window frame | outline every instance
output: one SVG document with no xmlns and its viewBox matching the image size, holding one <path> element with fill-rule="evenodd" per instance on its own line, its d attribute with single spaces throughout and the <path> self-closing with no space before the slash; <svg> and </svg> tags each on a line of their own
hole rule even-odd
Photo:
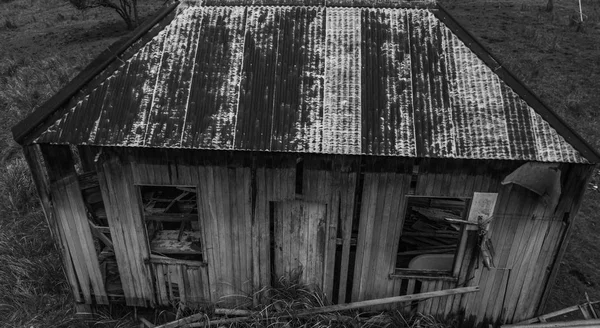
<svg viewBox="0 0 600 328">
<path fill-rule="evenodd" d="M 404 196 L 404 201 L 402 215 L 402 229 L 397 237 L 398 245 L 395 250 L 393 273 L 389 275 L 390 279 L 412 279 L 412 278 L 428 280 L 436 280 L 457 281 L 461 266 L 463 260 L 466 252 L 466 246 L 468 238 L 468 231 L 467 226 L 468 218 L 471 207 L 473 197 L 447 196 L 435 196 L 410 194 Z M 448 199 L 460 199 L 466 202 L 465 208 L 462 218 L 466 224 L 462 224 L 459 233 L 458 246 L 454 254 L 452 269 L 448 271 L 432 270 L 417 270 L 397 267 L 397 258 L 399 243 L 404 231 L 404 226 L 410 198 Z"/>
<path fill-rule="evenodd" d="M 142 222 L 144 227 L 145 237 L 150 255 L 150 258 L 160 258 L 170 262 L 177 263 L 179 262 L 188 264 L 195 263 L 199 265 L 207 265 L 206 252 L 206 248 L 204 234 L 204 229 L 201 218 L 201 210 L 199 198 L 200 197 L 198 185 L 161 184 L 154 184 L 142 183 L 140 184 L 135 184 L 138 193 L 141 216 Z M 147 213 L 145 209 L 142 187 L 153 187 L 166 188 L 170 187 L 175 188 L 179 187 L 182 188 L 186 188 L 195 190 L 196 196 L 196 209 L 197 213 L 188 215 L 195 215 L 198 226 L 198 231 L 200 235 L 200 249 L 201 247 L 200 255 L 201 259 L 199 260 L 180 259 L 169 256 L 173 254 L 163 254 L 152 250 L 151 244 L 152 240 L 149 238 L 148 225 Z"/>
</svg>

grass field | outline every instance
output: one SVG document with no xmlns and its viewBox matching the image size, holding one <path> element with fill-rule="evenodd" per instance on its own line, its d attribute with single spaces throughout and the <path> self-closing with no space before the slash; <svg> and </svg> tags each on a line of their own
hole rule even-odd
<svg viewBox="0 0 600 328">
<path fill-rule="evenodd" d="M 107 46 L 126 34 L 125 25 L 114 12 L 95 10 L 79 13 L 62 0 L 0 0 L 0 324 L 9 327 L 84 327 L 85 321 L 75 318 L 71 297 L 41 210 L 37 204 L 28 171 L 20 155 L 20 148 L 12 139 L 9 128 L 53 94 Z M 472 1 L 442 0 L 443 5 L 514 73 L 596 148 L 600 149 L 599 115 L 600 89 L 600 3 L 596 0 L 582 0 L 584 23 L 580 24 L 577 0 L 555 0 L 553 11 L 547 11 L 547 0 L 518 0 Z M 596 174 L 591 181 L 554 289 L 546 310 L 551 311 L 585 301 L 585 291 L 595 300 L 600 300 L 600 236 L 597 232 L 600 226 L 596 216 L 600 211 L 600 174 Z M 97 326 L 133 327 L 130 312 L 113 309 L 112 313 L 107 313 Z M 141 11 L 145 16 L 154 11 L 163 1 L 141 1 Z"/>
</svg>

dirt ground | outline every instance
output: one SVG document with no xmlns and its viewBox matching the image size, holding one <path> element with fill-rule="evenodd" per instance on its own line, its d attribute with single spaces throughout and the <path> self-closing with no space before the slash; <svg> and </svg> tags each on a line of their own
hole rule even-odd
<svg viewBox="0 0 600 328">
<path fill-rule="evenodd" d="M 600 3 L 596 0 L 583 0 L 584 24 L 579 24 L 577 1 L 567 0 L 554 0 L 554 10 L 546 11 L 547 0 L 518 0 L 472 1 L 444 0 L 443 5 L 456 18 L 514 73 L 596 148 L 600 150 L 600 140 L 598 106 L 600 102 L 600 15 Z M 66 1 L 54 0 L 0 0 L 0 60 L 11 58 L 26 58 L 37 60 L 53 56 L 58 56 L 81 67 L 109 45 L 127 34 L 124 24 L 114 12 L 97 9 L 82 13 L 70 7 Z M 560 268 L 560 273 L 545 312 L 584 302 L 586 291 L 593 300 L 600 300 L 600 236 L 597 232 L 600 224 L 596 216 L 600 211 L 600 175 L 596 174 L 591 181 L 575 225 L 572 238 Z M 142 15 L 148 15 L 161 5 L 163 1 L 141 1 Z M 2 141 L 9 143 L 9 133 L 1 124 Z M 6 115 L 0 107 L 0 118 Z"/>
</svg>

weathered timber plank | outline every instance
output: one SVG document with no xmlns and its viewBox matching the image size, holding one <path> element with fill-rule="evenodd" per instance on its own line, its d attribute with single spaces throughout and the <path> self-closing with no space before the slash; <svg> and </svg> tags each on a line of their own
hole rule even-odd
<svg viewBox="0 0 600 328">
<path fill-rule="evenodd" d="M 101 188 L 106 205 L 108 218 L 112 239 L 115 244 L 115 253 L 120 275 L 123 283 L 131 284 L 132 288 L 124 288 L 126 299 L 129 305 L 146 306 L 154 302 L 153 289 L 149 270 L 144 261 L 150 255 L 148 242 L 142 220 L 141 203 L 138 191 L 133 184 L 131 169 L 130 165 L 124 165 L 117 159 L 112 159 L 101 164 L 101 171 L 99 178 Z M 100 175 L 104 174 L 103 180 Z"/>
<path fill-rule="evenodd" d="M 75 301 L 79 303 L 83 302 L 81 295 L 81 290 L 76 275 L 68 245 L 60 224 L 54 212 L 50 198 L 50 183 L 39 145 L 32 145 L 23 147 L 23 152 L 30 169 L 34 183 L 35 184 L 45 217 L 56 246 L 59 252 L 64 269 L 74 297 Z"/>
<path fill-rule="evenodd" d="M 341 235 L 343 242 L 342 246 L 340 272 L 339 277 L 339 287 L 338 302 L 345 302 L 347 292 L 346 287 L 348 276 L 348 272 L 352 231 L 352 222 L 354 214 L 354 205 L 356 196 L 357 174 L 355 173 L 349 173 L 347 174 L 343 174 L 343 184 L 342 182 L 340 209 L 341 209 L 340 216 L 341 227 L 338 228 L 342 229 Z"/>
<path fill-rule="evenodd" d="M 84 258 L 96 302 L 99 304 L 108 304 L 108 298 L 104 284 L 104 280 L 101 273 L 97 255 L 88 220 L 83 198 L 81 192 L 76 176 L 73 175 L 68 178 L 69 182 L 64 185 L 66 195 L 71 213 L 70 219 L 76 228 L 78 239 L 85 257 Z"/>
</svg>

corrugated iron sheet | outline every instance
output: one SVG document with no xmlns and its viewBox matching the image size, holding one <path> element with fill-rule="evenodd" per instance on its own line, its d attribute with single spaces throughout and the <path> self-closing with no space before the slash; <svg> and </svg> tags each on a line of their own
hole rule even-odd
<svg viewBox="0 0 600 328">
<path fill-rule="evenodd" d="M 404 8 L 344 8 L 297 6 L 199 6 L 187 4 L 180 7 L 176 18 L 92 91 L 72 99 L 63 116 L 37 138 L 37 143 L 250 150 L 421 157 L 588 162 L 531 108 L 429 10 Z"/>
</svg>

